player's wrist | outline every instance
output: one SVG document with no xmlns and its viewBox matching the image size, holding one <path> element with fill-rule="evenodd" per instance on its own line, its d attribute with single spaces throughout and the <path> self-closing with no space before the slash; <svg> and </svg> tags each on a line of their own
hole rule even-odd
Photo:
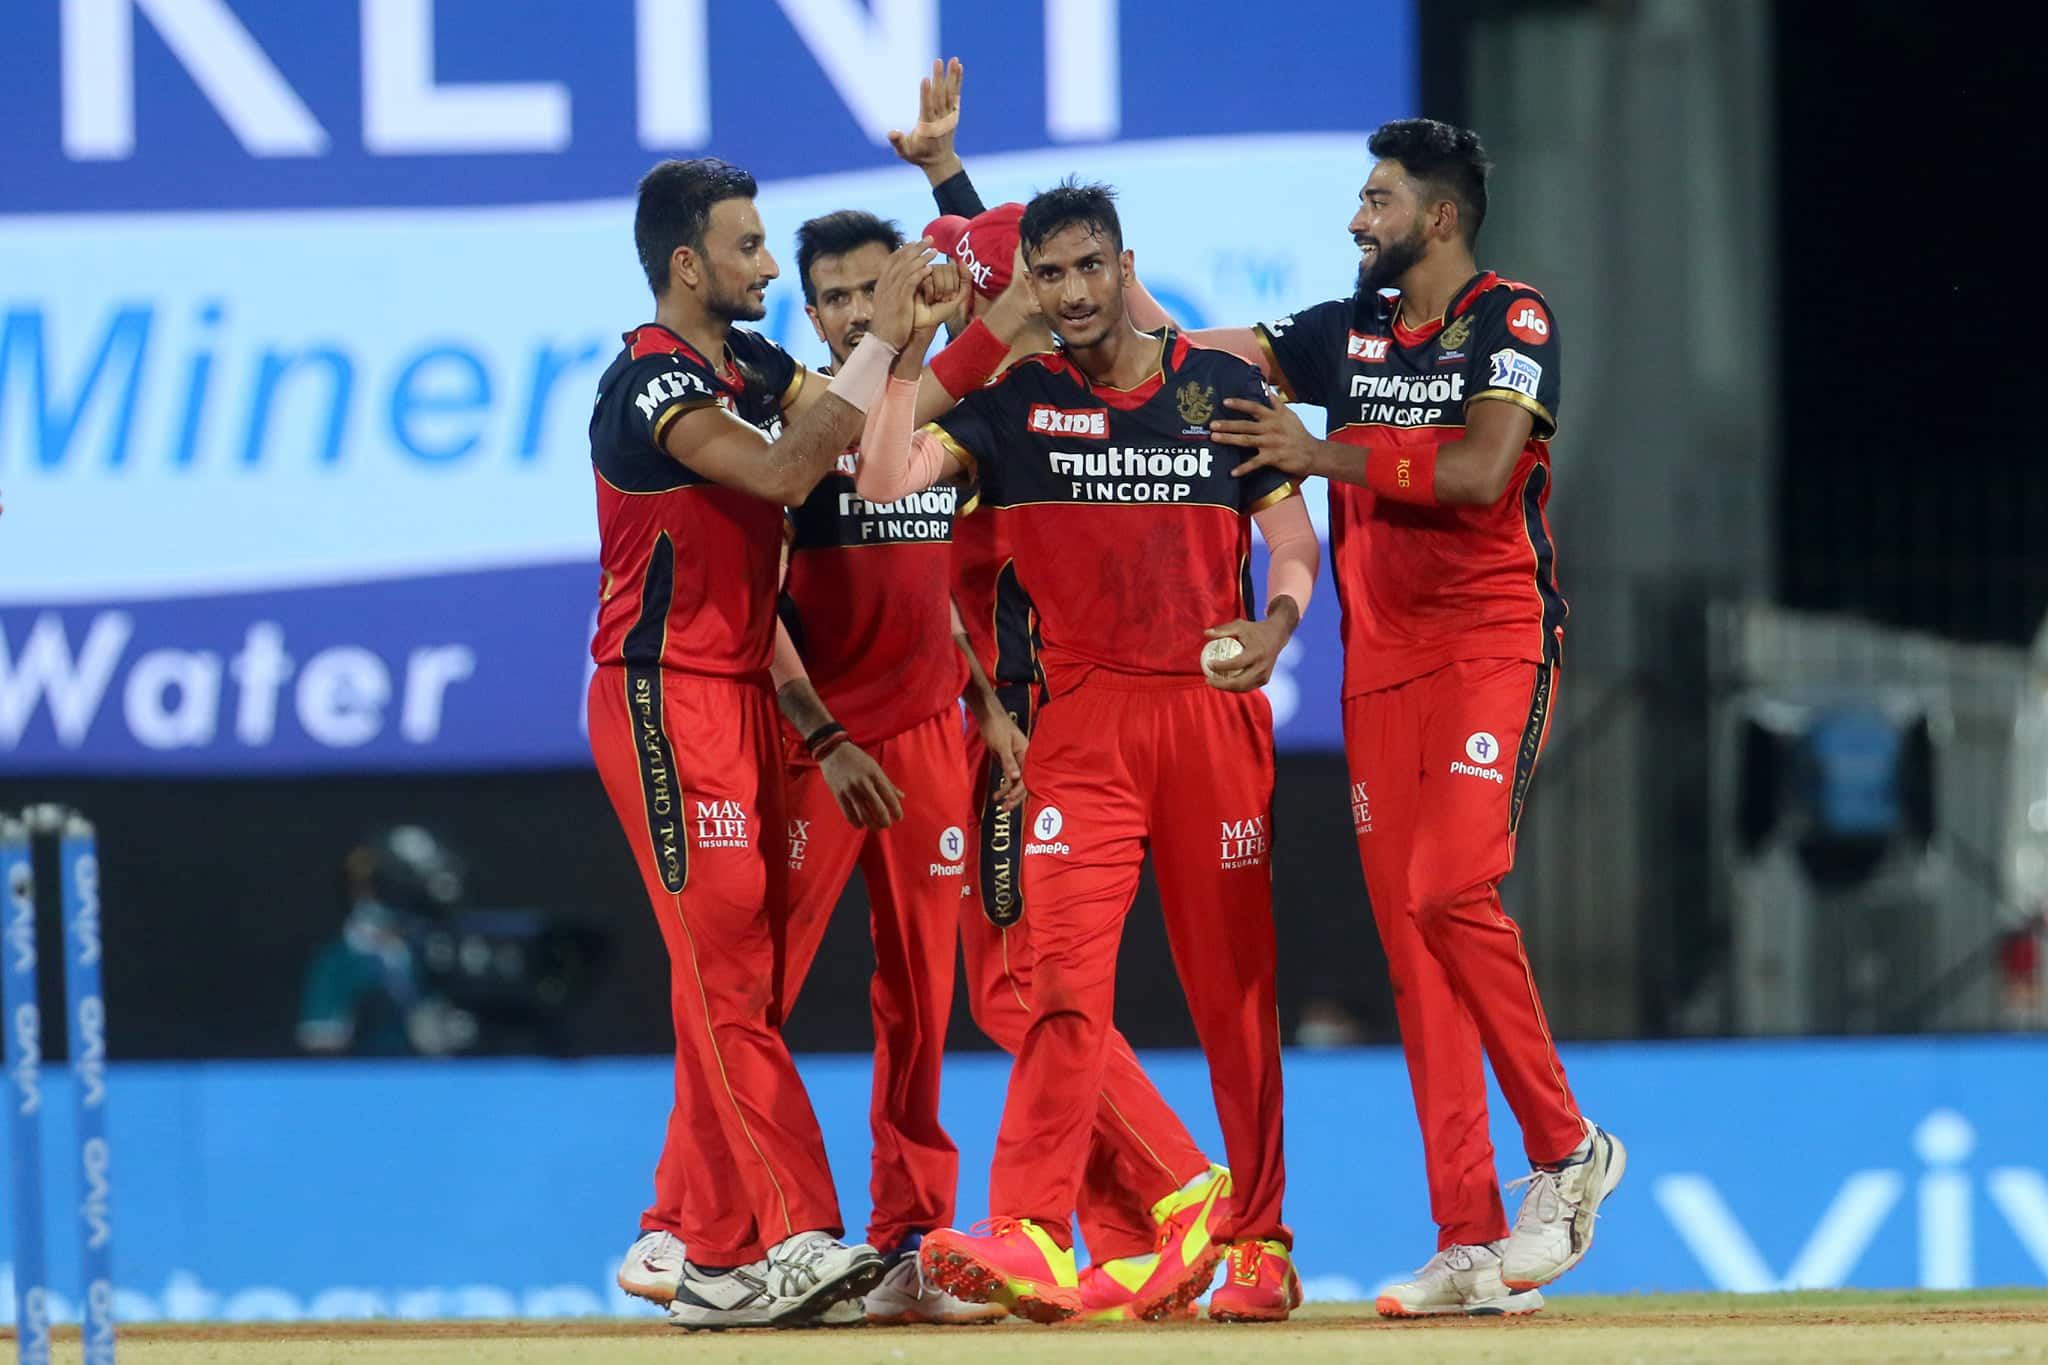
<svg viewBox="0 0 2048 1365">
<path fill-rule="evenodd" d="M 1264 623 L 1275 630 L 1282 644 L 1289 640 L 1297 628 L 1302 617 L 1301 607 L 1293 595 L 1283 593 L 1272 598 L 1267 605 Z"/>
<path fill-rule="evenodd" d="M 943 151 L 928 156 L 919 163 L 927 176 L 929 185 L 935 189 L 965 171 L 964 163 L 953 148 L 947 147 Z"/>
</svg>

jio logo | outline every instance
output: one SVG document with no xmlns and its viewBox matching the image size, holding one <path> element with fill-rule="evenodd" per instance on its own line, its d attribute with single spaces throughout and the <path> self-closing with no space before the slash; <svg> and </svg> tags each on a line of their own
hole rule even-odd
<svg viewBox="0 0 2048 1365">
<path fill-rule="evenodd" d="M 1062 814 L 1057 807 L 1047 806 L 1041 810 L 1034 823 L 1034 833 L 1042 840 L 1049 840 L 1057 837 L 1063 828 L 1064 820 Z"/>
<path fill-rule="evenodd" d="M 1500 751 L 1498 742 L 1493 734 L 1481 730 L 1469 736 L 1465 744 L 1465 751 L 1469 759 L 1476 763 L 1489 764 L 1497 758 Z"/>
<path fill-rule="evenodd" d="M 939 838 L 939 850 L 943 858 L 948 861 L 959 861 L 964 851 L 964 835 L 961 827 L 953 826 L 943 830 Z"/>
</svg>

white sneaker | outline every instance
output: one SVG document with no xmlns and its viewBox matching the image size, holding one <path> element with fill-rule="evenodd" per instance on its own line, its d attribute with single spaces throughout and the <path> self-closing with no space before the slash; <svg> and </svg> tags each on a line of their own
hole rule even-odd
<svg viewBox="0 0 2048 1365">
<path fill-rule="evenodd" d="M 1414 1280 L 1389 1286 L 1378 1295 L 1375 1306 L 1380 1316 L 1401 1318 L 1444 1315 L 1515 1316 L 1536 1313 L 1545 1305 L 1540 1291 L 1511 1292 L 1501 1278 L 1501 1256 L 1496 1245 L 1454 1245 L 1439 1252 L 1417 1271 Z"/>
<path fill-rule="evenodd" d="M 773 1326 L 780 1301 L 769 1288 L 773 1273 L 767 1260 L 760 1261 L 718 1272 L 708 1272 L 686 1261 L 669 1310 L 669 1324 L 692 1330 L 721 1330 L 730 1328 Z"/>
<path fill-rule="evenodd" d="M 953 1296 L 925 1280 L 918 1251 L 914 1248 L 896 1254 L 876 1287 L 865 1296 L 865 1322 L 874 1325 L 909 1325 L 918 1324 L 963 1325 L 992 1322 L 1008 1316 L 1008 1309 L 997 1303 L 971 1303 Z"/>
<path fill-rule="evenodd" d="M 766 1262 L 772 1272 L 769 1282 L 777 1301 L 773 1323 L 778 1326 L 816 1326 L 838 1302 L 859 1299 L 882 1279 L 884 1263 L 878 1252 L 866 1243 L 847 1245 L 825 1232 L 814 1231 L 797 1234 L 770 1248 Z"/>
<path fill-rule="evenodd" d="M 658 1230 L 643 1233 L 631 1246 L 621 1262 L 616 1278 L 618 1286 L 626 1293 L 666 1306 L 673 1300 L 682 1277 L 685 1260 L 685 1245 L 670 1232 Z"/>
<path fill-rule="evenodd" d="M 1595 1125 L 1582 1153 L 1554 1170 L 1540 1168 L 1509 1186 L 1529 1186 L 1503 1252 L 1502 1280 L 1512 1289 L 1525 1289 L 1547 1284 L 1577 1264 L 1591 1245 L 1598 1208 L 1619 1183 L 1627 1166 L 1624 1145 Z"/>
</svg>

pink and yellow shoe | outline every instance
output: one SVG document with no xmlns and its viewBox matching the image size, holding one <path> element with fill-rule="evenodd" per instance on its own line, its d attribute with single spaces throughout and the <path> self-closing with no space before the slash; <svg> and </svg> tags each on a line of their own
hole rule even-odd
<svg viewBox="0 0 2048 1365">
<path fill-rule="evenodd" d="M 1156 1321 L 1188 1315 L 1197 1299 L 1208 1290 L 1224 1251 L 1212 1240 L 1210 1228 L 1218 1206 L 1232 1192 L 1229 1170 L 1212 1164 L 1206 1177 L 1160 1200 L 1151 1210 L 1159 1225 L 1158 1241 L 1152 1256 L 1123 1258 L 1124 1273 L 1115 1277 L 1126 1286 L 1142 1266 L 1144 1279 L 1131 1288 L 1129 1318 Z"/>
<path fill-rule="evenodd" d="M 1091 1322 L 1140 1321 L 1133 1309 L 1135 1299 L 1151 1278 L 1160 1258 L 1155 1252 L 1094 1263 L 1082 1269 L 1079 1276 L 1082 1306 L 1076 1321 Z M 1191 1319 L 1197 1315 L 1191 1299 L 1186 1307 L 1170 1316 Z"/>
<path fill-rule="evenodd" d="M 1211 1320 L 1221 1322 L 1260 1322 L 1283 1321 L 1302 1303 L 1302 1289 L 1287 1246 L 1276 1239 L 1241 1241 L 1230 1245 L 1225 1280 L 1210 1299 L 1209 1314 Z"/>
<path fill-rule="evenodd" d="M 1030 1220 L 994 1218 L 976 1226 L 974 1235 L 946 1228 L 925 1236 L 919 1259 L 928 1282 L 966 1303 L 996 1303 L 1033 1322 L 1056 1323 L 1072 1318 L 1082 1310 L 1082 1297 L 1071 1249 L 1060 1247 L 1044 1229 Z"/>
</svg>

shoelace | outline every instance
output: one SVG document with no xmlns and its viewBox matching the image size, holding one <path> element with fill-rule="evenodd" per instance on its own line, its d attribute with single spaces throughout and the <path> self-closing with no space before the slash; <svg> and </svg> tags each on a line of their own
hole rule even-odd
<svg viewBox="0 0 2048 1365">
<path fill-rule="evenodd" d="M 1021 1220 L 1011 1217 L 991 1217 L 978 1221 L 969 1228 L 969 1236 L 999 1238 L 1017 1233 L 1021 1228 Z"/>
<path fill-rule="evenodd" d="M 1235 1243 L 1230 1247 L 1230 1278 L 1235 1282 L 1248 1285 L 1255 1285 L 1259 1279 L 1265 1254 L 1263 1242 Z"/>
<path fill-rule="evenodd" d="M 835 1247 L 834 1241 L 823 1234 L 804 1238 L 795 1248 L 776 1257 L 772 1263 L 780 1273 L 784 1295 L 803 1292 L 817 1283 L 820 1278 L 817 1269 L 818 1262 Z"/>
<path fill-rule="evenodd" d="M 1513 1190 L 1526 1185 L 1529 1189 L 1523 1212 L 1533 1209 L 1538 1219 L 1543 1222 L 1555 1222 L 1564 1208 L 1568 1206 L 1576 1210 L 1576 1206 L 1565 1199 L 1559 1184 L 1559 1172 L 1537 1169 L 1526 1176 L 1508 1183 L 1506 1189 Z"/>
</svg>

